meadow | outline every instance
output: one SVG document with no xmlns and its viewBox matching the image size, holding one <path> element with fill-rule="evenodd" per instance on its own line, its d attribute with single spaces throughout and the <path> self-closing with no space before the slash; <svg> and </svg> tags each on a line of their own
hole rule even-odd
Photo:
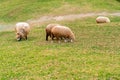
<svg viewBox="0 0 120 80">
<path fill-rule="evenodd" d="M 101 1 L 97 0 L 0 0 L 0 23 L 13 23 L 21 21 L 24 21 L 32 19 L 36 19 L 42 16 L 57 16 L 62 15 L 77 14 L 81 13 L 96 12 L 115 12 L 113 11 L 119 12 L 120 7 L 119 4 L 120 6 L 120 1 L 118 0 L 99 0 Z"/>
<path fill-rule="evenodd" d="M 91 18 L 86 18 L 78 20 L 72 21 L 60 22 L 60 24 L 68 26 L 72 29 L 75 34 L 76 37 L 76 41 L 72 43 L 67 43 L 63 42 L 59 43 L 55 40 L 53 44 L 49 38 L 49 41 L 45 41 L 45 30 L 46 25 L 43 25 L 39 27 L 35 27 L 31 32 L 29 36 L 27 41 L 23 40 L 19 42 L 15 40 L 15 35 L 14 31 L 2 32 L 0 34 L 1 38 L 0 39 L 1 42 L 0 47 L 1 45 L 0 52 L 0 64 L 1 62 L 0 69 L 0 76 L 1 80 L 16 80 L 14 79 L 21 80 L 72 80 L 91 80 L 95 79 L 96 80 L 101 79 L 99 80 L 114 79 L 112 80 L 120 79 L 120 70 L 119 68 L 120 64 L 119 59 L 120 61 L 120 43 L 119 45 L 120 40 L 120 36 L 119 32 L 120 28 L 118 25 L 120 25 L 117 20 L 119 18 L 115 17 L 111 19 L 114 21 L 108 24 L 98 24 L 94 21 L 95 17 L 89 17 Z"/>
<path fill-rule="evenodd" d="M 73 32 L 74 32 L 76 39 L 73 43 L 68 42 L 68 43 L 63 42 L 62 40 L 60 44 L 56 41 L 55 40 L 52 44 L 50 39 L 49 37 L 49 41 L 45 41 L 45 29 L 46 25 L 50 22 L 48 22 L 39 26 L 37 26 L 33 27 L 28 37 L 28 40 L 16 41 L 15 36 L 15 32 L 13 31 L 6 31 L 0 32 L 0 80 L 119 80 L 120 78 L 120 26 L 120 22 L 119 24 L 120 17 L 111 16 L 107 16 L 111 19 L 111 23 L 99 24 L 95 23 L 96 16 L 92 17 L 88 17 L 71 21 L 52 21 L 49 23 L 57 23 L 70 27 Z M 28 4 L 23 4 L 25 3 L 21 4 L 25 6 L 30 6 L 29 10 L 33 10 L 31 13 L 27 12 L 23 13 L 23 12 L 19 13 L 15 12 L 15 17 L 9 18 L 9 15 L 3 16 L 5 17 L 0 18 L 1 23 L 13 23 L 18 21 L 23 20 L 23 21 L 31 18 L 36 18 L 45 15 L 57 15 L 68 14 L 73 12 L 68 11 L 62 12 L 55 11 L 55 14 L 54 13 L 54 11 L 50 13 L 46 12 L 54 8 L 63 9 L 65 9 L 63 7 L 59 8 L 61 4 L 57 5 L 53 5 L 49 4 L 52 3 L 56 4 L 57 2 L 64 3 L 69 3 L 70 7 L 74 6 L 75 10 L 73 13 L 80 13 L 77 9 L 78 6 L 82 4 L 88 6 L 87 2 L 81 3 L 77 3 L 80 1 L 78 0 L 73 1 L 71 0 L 61 0 L 63 1 L 55 0 L 50 0 L 52 1 L 46 0 L 29 0 L 33 2 L 36 1 L 35 5 L 32 7 L 29 1 L 25 0 L 22 2 L 29 2 Z M 115 5 L 119 5 L 119 0 L 118 1 L 112 0 L 106 0 L 106 2 L 102 5 L 105 6 L 104 10 L 109 11 L 117 11 L 119 7 L 120 6 L 114 6 Z M 96 4 L 96 5 L 98 7 L 89 7 L 90 9 L 84 11 L 86 12 L 93 11 L 97 12 L 98 11 L 102 11 L 103 8 L 98 5 L 96 0 L 87 0 L 85 1 L 90 1 L 90 5 Z M 10 8 L 4 6 L 5 8 L 6 9 L 1 8 L 5 11 L 6 15 L 12 8 L 13 5 L 16 9 L 15 5 L 21 1 L 19 0 L 15 0 L 16 2 L 17 3 L 8 4 L 12 7 L 8 7 Z M 1 7 L 4 3 L 4 5 L 8 3 L 13 0 L 5 1 L 7 0 L 0 0 Z M 42 6 L 42 5 L 47 4 L 46 3 L 50 5 L 46 7 L 40 7 L 44 9 L 41 9 L 37 8 L 38 4 Z M 36 7 L 38 10 L 38 14 L 37 12 L 33 13 Z M 112 4 L 113 5 L 110 9 L 108 4 Z M 5 14 L 0 11 L 0 15 L 4 15 Z M 105 0 L 100 0 L 101 4 Z M 23 18 L 20 17 L 27 16 L 25 15 L 29 15 L 27 17 Z M 44 1 L 41 4 L 40 1 Z M 32 16 L 30 15 L 35 15 L 36 13 L 36 16 Z M 81 10 L 83 9 L 85 8 L 81 8 Z M 82 1 L 84 0 L 79 0 Z M 114 1 L 112 2 L 109 1 Z M 23 10 L 25 9 L 20 9 Z"/>
</svg>

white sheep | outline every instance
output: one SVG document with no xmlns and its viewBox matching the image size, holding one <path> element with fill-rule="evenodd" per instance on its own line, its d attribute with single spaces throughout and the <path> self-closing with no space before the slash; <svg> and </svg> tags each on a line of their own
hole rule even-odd
<svg viewBox="0 0 120 80">
<path fill-rule="evenodd" d="M 55 38 L 56 36 L 57 40 L 58 40 L 62 38 L 65 39 L 65 42 L 70 40 L 72 43 L 75 39 L 75 37 L 73 33 L 69 27 L 63 26 L 58 25 L 58 26 L 53 27 L 51 31 L 52 37 L 52 41 L 54 36 Z"/>
<path fill-rule="evenodd" d="M 19 42 L 22 38 L 27 40 L 27 35 L 29 34 L 30 30 L 30 25 L 28 23 L 24 22 L 18 22 L 15 27 L 16 34 L 16 38 Z"/>
<path fill-rule="evenodd" d="M 99 23 L 109 23 L 110 21 L 110 19 L 108 17 L 100 16 L 96 18 L 96 22 Z"/>
</svg>

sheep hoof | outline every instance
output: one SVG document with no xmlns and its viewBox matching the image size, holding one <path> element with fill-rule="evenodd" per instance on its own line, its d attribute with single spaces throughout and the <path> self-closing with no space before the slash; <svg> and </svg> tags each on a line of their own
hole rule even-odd
<svg viewBox="0 0 120 80">
<path fill-rule="evenodd" d="M 68 40 L 64 40 L 65 44 L 67 41 Z"/>
<path fill-rule="evenodd" d="M 50 42 L 53 43 L 53 40 Z"/>
<path fill-rule="evenodd" d="M 73 42 L 73 40 L 70 41 Z"/>
<path fill-rule="evenodd" d="M 57 42 L 60 43 L 60 41 Z"/>
</svg>

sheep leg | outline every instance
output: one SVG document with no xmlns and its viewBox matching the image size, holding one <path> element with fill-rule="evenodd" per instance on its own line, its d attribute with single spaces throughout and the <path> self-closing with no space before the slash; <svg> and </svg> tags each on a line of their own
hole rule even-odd
<svg viewBox="0 0 120 80">
<path fill-rule="evenodd" d="M 60 42 L 60 40 L 58 36 L 56 37 L 58 42 L 59 44 Z"/>
<path fill-rule="evenodd" d="M 46 32 L 46 41 L 48 41 L 48 34 Z"/>
<path fill-rule="evenodd" d="M 53 43 L 53 34 L 49 35 L 51 36 L 51 43 Z"/>
<path fill-rule="evenodd" d="M 52 39 L 53 41 L 55 36 L 53 34 L 52 33 L 50 36 Z"/>
<path fill-rule="evenodd" d="M 64 42 L 66 43 L 67 41 L 65 38 Z"/>
<path fill-rule="evenodd" d="M 72 38 L 70 41 L 71 42 L 73 42 Z"/>
<path fill-rule="evenodd" d="M 20 37 L 21 38 L 17 41 L 21 41 L 22 38 Z"/>
<path fill-rule="evenodd" d="M 27 40 L 27 36 L 25 36 L 26 41 Z"/>
<path fill-rule="evenodd" d="M 54 37 L 54 36 L 55 35 L 51 34 L 51 38 L 53 41 Z"/>
<path fill-rule="evenodd" d="M 64 37 L 61 37 L 61 41 L 63 38 Z"/>
</svg>

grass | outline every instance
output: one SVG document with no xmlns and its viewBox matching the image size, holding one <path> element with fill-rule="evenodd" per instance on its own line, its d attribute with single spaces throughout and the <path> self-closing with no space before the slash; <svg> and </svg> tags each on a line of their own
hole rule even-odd
<svg viewBox="0 0 120 80">
<path fill-rule="evenodd" d="M 120 2 L 117 0 L 105 0 L 107 1 L 101 0 L 99 1 L 95 0 L 73 0 L 75 1 L 71 0 L 43 0 L 45 1 L 41 0 L 1 0 L 0 3 L 0 23 L 10 23 L 22 21 L 26 21 L 30 19 L 33 19 L 38 18 L 42 16 L 46 16 L 50 15 L 51 16 L 71 14 L 85 13 L 92 12 L 104 12 L 102 11 L 110 12 L 119 11 L 120 7 Z"/>
<path fill-rule="evenodd" d="M 51 43 L 51 41 L 45 41 L 45 28 L 47 24 L 51 22 L 51 23 L 56 21 L 45 22 L 44 24 L 43 24 L 37 27 L 32 28 L 27 41 L 23 40 L 19 42 L 15 40 L 15 32 L 13 31 L 6 31 L 0 32 L 0 42 L 1 40 L 0 47 L 0 80 L 119 80 L 120 78 L 120 60 L 120 32 L 119 34 L 120 26 L 119 28 L 120 24 L 119 22 L 120 18 L 118 17 L 109 16 L 111 20 L 111 23 L 107 24 L 96 24 L 95 19 L 97 17 L 92 17 L 84 18 L 72 21 L 67 21 L 55 22 L 70 27 L 74 33 L 76 37 L 76 38 L 75 42 L 71 43 L 67 43 L 61 42 L 60 44 L 57 42 Z M 73 14 L 93 12 L 104 12 L 102 11 L 111 12 L 115 12 L 119 11 L 120 7 L 120 1 L 118 0 L 105 0 L 107 1 L 102 0 L 98 1 L 99 0 L 0 0 L 0 24 L 5 23 L 10 23 L 8 24 L 14 23 L 20 21 L 26 21 L 30 19 L 34 19 L 38 18 L 42 16 L 57 16 L 62 15 Z"/>
<path fill-rule="evenodd" d="M 3 80 L 111 80 L 109 79 L 115 80 L 119 80 L 120 78 L 120 66 L 120 43 L 119 45 L 120 40 L 120 36 L 119 29 L 120 31 L 119 22 L 119 18 L 117 17 L 110 17 L 112 21 L 111 23 L 107 24 L 96 24 L 95 19 L 95 17 L 88 17 L 90 18 L 85 18 L 73 21 L 69 21 L 57 22 L 63 25 L 69 26 L 75 34 L 76 38 L 76 41 L 72 43 L 67 43 L 61 42 L 60 44 L 56 42 L 52 43 L 49 41 L 45 41 L 45 32 L 44 30 L 46 26 L 46 24 L 39 26 L 41 27 L 36 27 L 32 29 L 27 41 L 23 40 L 19 42 L 18 43 L 15 39 L 15 33 L 12 31 L 4 32 L 0 32 L 0 37 L 1 35 L 0 42 L 1 40 L 0 47 L 1 45 L 0 52 L 0 64 L 1 62 L 0 69 L 0 79 Z"/>
</svg>

